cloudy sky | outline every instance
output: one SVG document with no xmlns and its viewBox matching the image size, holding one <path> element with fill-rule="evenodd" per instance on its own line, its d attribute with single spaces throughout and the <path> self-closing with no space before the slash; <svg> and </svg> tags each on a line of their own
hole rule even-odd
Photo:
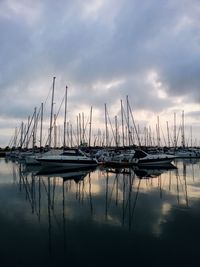
<svg viewBox="0 0 200 267">
<path fill-rule="evenodd" d="M 68 119 L 75 123 L 76 116 L 83 112 L 89 116 L 90 107 L 93 106 L 93 128 L 97 128 L 104 124 L 104 104 L 106 103 L 111 119 L 120 114 L 120 100 L 125 101 L 128 94 L 135 121 L 142 127 L 154 127 L 159 115 L 161 127 L 166 129 L 166 121 L 169 122 L 170 129 L 173 128 L 175 113 L 178 126 L 181 122 L 181 116 L 183 109 L 185 116 L 185 129 L 188 139 L 192 128 L 193 138 L 199 139 L 200 107 L 200 4 L 199 0 L 150 0 L 146 1 L 136 0 L 63 0 L 56 1 L 50 0 L 0 0 L 0 7 L 0 147 L 8 144 L 14 132 L 15 127 L 19 127 L 22 121 L 27 122 L 27 118 L 32 115 L 35 106 L 39 108 L 41 102 L 45 102 L 52 86 L 53 76 L 56 76 L 54 111 L 58 110 L 65 92 L 65 86 L 68 85 Z"/>
</svg>

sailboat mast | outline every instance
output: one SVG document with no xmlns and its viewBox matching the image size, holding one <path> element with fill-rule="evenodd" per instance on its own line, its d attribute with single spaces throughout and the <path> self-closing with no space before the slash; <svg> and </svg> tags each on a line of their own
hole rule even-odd
<svg viewBox="0 0 200 267">
<path fill-rule="evenodd" d="M 174 113 L 174 148 L 176 149 L 177 144 L 176 135 L 176 113 Z"/>
<path fill-rule="evenodd" d="M 82 142 L 81 141 L 81 123 L 80 112 L 78 115 L 78 126 L 79 140 L 79 146 Z"/>
<path fill-rule="evenodd" d="M 72 128 L 72 124 L 70 124 L 70 145 L 72 148 L 73 142 L 73 136 L 72 138 L 73 134 L 72 136 L 73 129 Z"/>
<path fill-rule="evenodd" d="M 129 106 L 128 95 L 126 96 L 127 108 L 127 123 L 128 137 L 128 146 L 130 146 L 130 129 L 129 114 Z"/>
<path fill-rule="evenodd" d="M 37 109 L 35 106 L 34 113 L 34 122 L 33 126 L 32 139 L 33 137 L 32 142 L 33 142 L 32 145 L 33 150 L 34 149 L 36 145 L 36 133 L 37 119 Z"/>
<path fill-rule="evenodd" d="M 41 119 L 40 132 L 40 149 L 42 146 L 42 132 L 43 128 L 42 130 L 43 118 L 43 103 L 41 103 Z"/>
<path fill-rule="evenodd" d="M 185 139 L 184 126 L 184 111 L 182 111 L 182 147 L 185 148 Z"/>
<path fill-rule="evenodd" d="M 121 119 L 122 133 L 122 142 L 123 148 L 125 146 L 124 141 L 124 119 L 123 108 L 122 99 L 121 101 Z"/>
<path fill-rule="evenodd" d="M 65 98 L 65 107 L 64 122 L 64 139 L 63 146 L 65 149 L 66 145 L 66 121 L 67 107 L 67 91 L 68 87 L 66 85 Z"/>
<path fill-rule="evenodd" d="M 50 130 L 49 135 L 49 149 L 51 146 L 51 142 L 52 130 L 53 116 L 53 107 L 54 101 L 53 103 L 54 99 L 54 95 L 55 81 L 56 77 L 53 77 L 53 83 L 52 94 L 51 109 L 50 123 L 50 127 L 49 132 Z"/>
<path fill-rule="evenodd" d="M 23 140 L 24 128 L 24 124 L 22 120 L 21 127 L 21 132 L 20 145 L 21 150 L 23 145 Z"/>
<path fill-rule="evenodd" d="M 139 125 L 138 126 L 138 130 L 137 130 L 133 116 L 132 112 L 129 102 L 130 101 L 127 101 L 128 107 L 129 108 L 132 120 L 135 131 L 138 141 L 138 144 L 141 148 L 141 144 L 139 134 L 140 134 Z M 128 98 L 126 99 L 128 100 Z"/>
<path fill-rule="evenodd" d="M 58 147 L 57 146 L 57 128 L 56 121 L 57 117 L 55 113 L 54 116 L 54 128 L 53 126 L 54 130 L 54 148 Z"/>
<path fill-rule="evenodd" d="M 80 142 L 79 141 L 79 119 L 77 114 L 77 145 L 78 147 Z"/>
<path fill-rule="evenodd" d="M 30 125 L 30 116 L 28 116 L 27 129 L 25 136 L 24 142 L 25 140 L 26 142 L 26 147 L 28 150 L 28 141 L 29 137 L 28 139 Z"/>
<path fill-rule="evenodd" d="M 191 147 L 193 147 L 193 143 L 192 130 L 192 126 L 190 127 L 190 131 L 191 143 Z"/>
<path fill-rule="evenodd" d="M 85 143 L 85 121 L 84 112 L 82 112 L 82 143 Z"/>
<path fill-rule="evenodd" d="M 106 137 L 105 135 L 106 141 L 106 147 L 108 147 L 108 132 L 107 119 L 107 107 L 105 103 L 105 133 Z"/>
<path fill-rule="evenodd" d="M 170 142 L 169 129 L 168 121 L 166 122 L 167 126 L 167 131 L 168 143 L 168 147 L 170 147 Z"/>
<path fill-rule="evenodd" d="M 91 144 L 91 131 L 92 117 L 92 105 L 90 111 L 90 116 L 89 129 L 89 148 Z"/>
<path fill-rule="evenodd" d="M 159 149 L 160 147 L 160 127 L 159 116 L 157 116 L 157 143 Z"/>
<path fill-rule="evenodd" d="M 118 147 L 118 123 L 117 116 L 115 116 L 115 135 L 116 147 Z"/>
</svg>

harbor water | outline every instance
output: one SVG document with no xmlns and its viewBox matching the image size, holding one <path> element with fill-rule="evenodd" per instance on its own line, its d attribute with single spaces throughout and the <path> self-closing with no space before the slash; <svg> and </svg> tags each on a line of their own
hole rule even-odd
<svg viewBox="0 0 200 267">
<path fill-rule="evenodd" d="M 106 167 L 100 167 L 90 170 L 69 171 L 63 170 L 43 170 L 39 167 L 28 167 L 18 162 L 14 162 L 0 158 L 0 246 L 1 266 L 111 266 L 199 266 L 200 214 L 200 160 L 178 160 L 173 163 L 173 168 L 169 167 L 156 169 L 144 168 L 123 168 L 119 169 Z"/>
</svg>

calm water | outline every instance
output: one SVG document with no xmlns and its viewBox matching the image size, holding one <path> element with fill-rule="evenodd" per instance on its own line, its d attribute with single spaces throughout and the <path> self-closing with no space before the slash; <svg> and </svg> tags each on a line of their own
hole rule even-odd
<svg viewBox="0 0 200 267">
<path fill-rule="evenodd" d="M 0 159 L 0 256 L 1 266 L 127 266 L 199 266 L 200 220 L 200 161 L 178 161 L 173 164 L 178 168 L 161 170 L 99 169 L 75 173 L 44 173 L 37 168 L 27 169 L 21 164 Z"/>
</svg>

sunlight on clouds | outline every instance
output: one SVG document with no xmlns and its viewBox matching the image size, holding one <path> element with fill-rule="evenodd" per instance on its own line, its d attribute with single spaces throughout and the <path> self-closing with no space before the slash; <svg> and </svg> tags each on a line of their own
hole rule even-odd
<svg viewBox="0 0 200 267">
<path fill-rule="evenodd" d="M 125 80 L 121 79 L 119 80 L 113 80 L 109 82 L 105 83 L 101 82 L 96 83 L 93 87 L 93 88 L 95 91 L 99 91 L 100 90 L 105 92 L 111 90 L 112 90 L 122 84 L 125 83 Z"/>
<path fill-rule="evenodd" d="M 157 93 L 158 98 L 162 99 L 166 99 L 167 98 L 167 94 L 164 88 L 162 83 L 159 79 L 158 73 L 156 71 L 152 71 L 148 73 L 147 80 L 153 87 Z"/>
<path fill-rule="evenodd" d="M 168 98 L 167 97 L 167 96 L 166 92 L 161 89 L 158 89 L 158 97 L 162 99 Z"/>
<path fill-rule="evenodd" d="M 185 114 L 185 116 L 184 121 L 185 119 L 185 126 L 187 123 L 191 125 L 193 121 L 197 120 L 195 118 L 191 120 L 191 117 L 186 114 L 188 113 L 190 114 L 194 112 L 199 112 L 199 105 L 194 103 L 188 103 L 188 104 L 184 102 L 180 98 L 176 98 L 178 99 L 177 102 L 175 102 L 173 103 L 177 105 L 175 107 L 171 107 L 166 111 L 164 112 L 163 116 L 168 120 L 172 119 L 173 114 L 176 113 L 177 115 L 177 121 L 181 121 L 181 115 L 183 110 Z"/>
<path fill-rule="evenodd" d="M 183 98 L 181 97 L 173 97 L 172 102 L 175 103 L 173 104 L 177 106 L 178 105 L 182 105 L 183 103 Z"/>
</svg>

